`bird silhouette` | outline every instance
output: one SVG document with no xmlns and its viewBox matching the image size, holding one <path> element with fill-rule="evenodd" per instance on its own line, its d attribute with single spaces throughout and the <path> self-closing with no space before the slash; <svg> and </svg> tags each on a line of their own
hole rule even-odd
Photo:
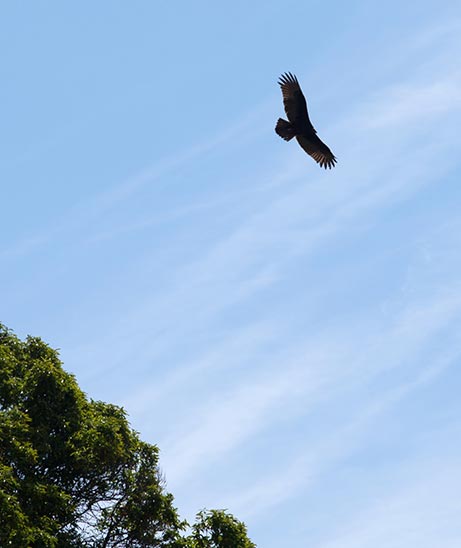
<svg viewBox="0 0 461 548">
<path fill-rule="evenodd" d="M 294 136 L 305 152 L 311 156 L 321 167 L 330 169 L 335 166 L 337 160 L 330 149 L 319 137 L 309 118 L 306 101 L 296 76 L 288 72 L 282 75 L 278 82 L 281 88 L 282 92 L 284 108 L 289 121 L 279 118 L 275 128 L 276 133 L 285 140 L 290 141 Z"/>
</svg>

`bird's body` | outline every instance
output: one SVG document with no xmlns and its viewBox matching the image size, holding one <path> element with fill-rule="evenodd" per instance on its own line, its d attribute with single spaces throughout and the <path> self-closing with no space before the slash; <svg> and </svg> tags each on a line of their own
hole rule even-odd
<svg viewBox="0 0 461 548">
<path fill-rule="evenodd" d="M 296 77 L 290 73 L 285 73 L 279 80 L 279 85 L 281 86 L 284 106 L 288 121 L 279 118 L 276 125 L 275 130 L 278 135 L 287 141 L 295 137 L 299 144 L 321 167 L 328 168 L 334 167 L 337 160 L 327 145 L 322 142 L 310 121 L 308 114 L 306 101 Z"/>
</svg>

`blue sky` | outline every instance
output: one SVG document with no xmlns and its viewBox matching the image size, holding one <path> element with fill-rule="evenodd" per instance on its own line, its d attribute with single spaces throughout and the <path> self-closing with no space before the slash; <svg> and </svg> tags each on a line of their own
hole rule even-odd
<svg viewBox="0 0 461 548">
<path fill-rule="evenodd" d="M 306 546 L 313 548 L 453 548 L 461 546 L 460 510 L 461 266 L 461 148 L 459 132 L 461 121 L 461 8 L 457 2 L 300 1 L 168 2 L 4 2 L 0 9 L 3 198 L 1 206 L 1 321 L 21 336 L 33 333 L 59 349 L 65 365 L 91 397 L 123 405 L 143 439 L 160 445 L 162 469 L 182 515 L 190 517 L 202 507 L 226 508 L 247 523 L 251 538 L 261 547 Z M 307 96 L 312 122 L 339 160 L 333 171 L 323 172 L 296 144 L 281 141 L 272 130 L 283 109 L 277 79 L 284 70 L 296 73 Z"/>
</svg>

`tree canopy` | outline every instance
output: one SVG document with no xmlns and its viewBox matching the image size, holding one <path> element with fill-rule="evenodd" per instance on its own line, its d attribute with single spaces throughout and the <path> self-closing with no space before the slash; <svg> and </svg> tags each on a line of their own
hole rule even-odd
<svg viewBox="0 0 461 548">
<path fill-rule="evenodd" d="M 159 452 L 157 446 L 142 441 L 137 432 L 131 429 L 124 410 L 118 406 L 88 399 L 72 375 L 64 371 L 57 352 L 38 338 L 29 337 L 23 342 L 0 323 L 0 546 L 22 547 L 128 547 L 203 548 L 254 548 L 244 524 L 222 510 L 200 511 L 192 527 L 179 517 L 172 495 L 165 490 L 165 484 L 159 469 Z"/>
</svg>

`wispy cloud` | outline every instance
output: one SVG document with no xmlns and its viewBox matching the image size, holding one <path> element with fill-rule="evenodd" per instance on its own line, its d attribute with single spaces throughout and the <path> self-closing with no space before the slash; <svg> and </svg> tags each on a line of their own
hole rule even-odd
<svg viewBox="0 0 461 548">
<path fill-rule="evenodd" d="M 22 255 L 63 237 L 69 242 L 77 240 L 80 246 L 82 233 L 85 235 L 89 226 L 107 211 L 122 203 L 135 193 L 140 192 L 145 186 L 163 181 L 172 172 L 219 147 L 224 146 L 236 138 L 250 140 L 254 137 L 255 131 L 258 126 L 255 122 L 261 115 L 261 110 L 267 109 L 267 101 L 243 116 L 232 125 L 219 130 L 214 134 L 200 142 L 194 144 L 182 151 L 176 151 L 169 156 L 159 159 L 151 165 L 140 170 L 124 180 L 76 205 L 64 214 L 55 218 L 48 228 L 37 231 L 34 235 L 0 251 L 1 256 L 5 259 Z M 110 237 L 116 236 L 122 229 L 118 226 L 113 228 Z M 256 133 L 261 133 L 257 128 Z"/>
<path fill-rule="evenodd" d="M 303 454 L 288 462 L 282 462 L 278 470 L 271 470 L 270 474 L 259 479 L 246 489 L 240 488 L 237 494 L 228 493 L 218 496 L 217 506 L 228 505 L 234 511 L 251 519 L 269 509 L 283 504 L 289 499 L 311 490 L 339 464 L 367 446 L 370 431 L 375 429 L 384 415 L 400 404 L 403 399 L 411 397 L 413 393 L 432 382 L 448 368 L 457 364 L 461 355 L 461 340 L 451 347 L 432 363 L 415 371 L 413 379 L 383 391 L 373 399 L 364 396 L 363 403 L 351 419 L 351 412 L 345 409 L 341 420 L 319 440 L 309 440 L 304 445 Z M 403 367 L 403 359 L 389 360 L 385 366 L 379 362 L 379 356 L 369 355 L 368 357 L 377 367 L 372 375 L 364 373 L 358 362 L 352 362 L 358 366 L 346 383 L 339 372 L 336 381 L 337 386 L 330 386 L 328 398 L 332 406 L 340 391 L 351 391 L 351 384 L 364 385 L 370 382 L 370 377 L 379 375 L 380 367 Z M 382 340 L 383 348 L 387 347 L 388 341 Z M 350 360 L 350 356 L 345 356 L 346 361 Z"/>
<path fill-rule="evenodd" d="M 458 546 L 461 540 L 461 536 L 458 525 L 458 518 L 461 507 L 458 494 L 461 487 L 461 476 L 459 472 L 459 461 L 443 458 L 411 463 L 411 467 L 403 465 L 401 487 L 394 492 L 386 494 L 376 502 L 372 503 L 371 508 L 365 509 L 350 523 L 342 527 L 332 535 L 331 540 L 314 544 L 315 548 L 365 548 L 371 546 L 382 548 L 391 546 L 395 548 L 405 548 L 409 546 L 417 546 L 421 548 L 431 548 L 435 546 L 454 548 Z"/>
<path fill-rule="evenodd" d="M 424 84 L 416 84 L 406 83 L 393 86 L 389 89 L 380 92 L 371 107 L 369 112 L 363 115 L 361 129 L 369 129 L 389 126 L 394 127 L 399 127 L 419 122 L 423 122 L 426 127 L 432 118 L 461 109 L 461 72 L 457 71 L 446 79 Z"/>
<path fill-rule="evenodd" d="M 293 406 L 304 413 L 320 402 L 337 399 L 341 392 L 348 393 L 368 385 L 386 371 L 398 368 L 406 371 L 414 379 L 393 388 L 376 402 L 369 404 L 367 411 L 361 409 L 359 418 L 354 420 L 354 426 L 340 427 L 345 432 L 334 432 L 338 450 L 333 453 L 331 442 L 320 451 L 316 461 L 325 464 L 340 448 L 340 455 L 350 452 L 352 448 L 344 443 L 344 437 L 351 438 L 351 429 L 362 429 L 371 423 L 378 413 L 424 383 L 428 382 L 454 362 L 461 352 L 461 342 L 457 336 L 434 360 L 433 364 L 425 365 L 424 353 L 428 353 L 434 339 L 444 330 L 461 322 L 461 293 L 458 285 L 441 294 L 421 302 L 411 302 L 393 318 L 387 326 L 380 324 L 371 329 L 356 325 L 352 332 L 344 329 L 341 335 L 341 344 L 332 334 L 328 342 L 314 337 L 292 351 L 296 357 L 280 356 L 268 360 L 251 375 L 240 375 L 240 386 L 220 392 L 203 404 L 172 433 L 171 440 L 162 440 L 163 460 L 170 481 L 175 485 L 201 467 L 206 467 L 227 452 L 234 451 L 249 438 L 293 412 Z M 296 470 L 309 468 L 303 458 L 298 467 L 290 463 L 288 476 L 278 472 L 275 485 L 270 487 L 271 481 L 265 478 L 260 499 L 265 506 L 269 503 L 264 494 L 268 488 L 278 489 L 279 484 L 284 486 L 286 497 L 290 494 L 289 484 L 298 489 L 303 485 Z M 421 360 L 422 367 L 414 366 L 415 358 Z M 253 510 L 258 508 L 252 499 Z"/>
</svg>

